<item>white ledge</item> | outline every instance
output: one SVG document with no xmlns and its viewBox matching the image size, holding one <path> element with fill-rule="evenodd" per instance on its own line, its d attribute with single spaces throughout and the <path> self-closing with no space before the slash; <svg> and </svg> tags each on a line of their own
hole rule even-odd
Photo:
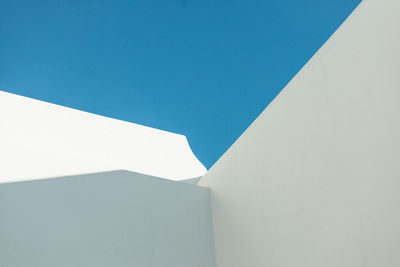
<svg viewBox="0 0 400 267">
<path fill-rule="evenodd" d="M 203 176 L 206 170 L 192 152 L 185 136 L 115 119 L 105 117 L 57 105 L 1 91 L 0 92 L 0 183 L 86 173 L 122 169 L 173 180 L 180 180 Z"/>
</svg>

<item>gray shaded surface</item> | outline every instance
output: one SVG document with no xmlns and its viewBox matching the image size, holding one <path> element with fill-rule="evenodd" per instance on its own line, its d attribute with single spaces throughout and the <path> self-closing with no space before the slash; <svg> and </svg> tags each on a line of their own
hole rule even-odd
<svg viewBox="0 0 400 267">
<path fill-rule="evenodd" d="M 215 266 L 211 221 L 210 215 L 208 190 L 196 186 L 124 171 L 109 172 L 16 183 L 0 184 L 0 266 L 9 267 L 118 267 L 132 266 L 201 267 Z"/>
<path fill-rule="evenodd" d="M 199 182 L 202 177 L 196 177 L 198 178 L 194 178 L 182 180 L 180 181 L 182 182 L 195 185 Z"/>
</svg>

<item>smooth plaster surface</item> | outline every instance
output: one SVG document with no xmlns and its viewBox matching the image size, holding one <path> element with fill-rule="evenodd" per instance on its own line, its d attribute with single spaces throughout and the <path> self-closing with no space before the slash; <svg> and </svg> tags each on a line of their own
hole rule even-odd
<svg viewBox="0 0 400 267">
<path fill-rule="evenodd" d="M 209 202 L 209 190 L 182 182 L 177 182 L 125 171 L 108 172 L 14 183 L 0 184 L 0 266 L 9 267 L 128 267 L 136 266 L 147 267 L 215 267 L 215 262 Z"/>
<path fill-rule="evenodd" d="M 43 178 L 122 169 L 173 180 L 189 179 L 204 175 L 206 170 L 190 149 L 188 142 L 185 136 L 81 111 L 5 92 L 0 90 L 0 183 Z"/>
<path fill-rule="evenodd" d="M 389 267 L 400 267 L 400 47 L 400 1 L 390 0 L 365 0 L 257 119 L 200 181 L 199 185 L 210 187 L 217 260 L 218 267 Z"/>
</svg>

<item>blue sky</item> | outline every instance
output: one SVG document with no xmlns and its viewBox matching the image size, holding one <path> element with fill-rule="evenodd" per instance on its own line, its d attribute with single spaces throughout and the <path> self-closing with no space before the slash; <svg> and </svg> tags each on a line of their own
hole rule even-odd
<svg viewBox="0 0 400 267">
<path fill-rule="evenodd" d="M 6 91 L 94 113 L 186 135 L 193 151 L 208 169 L 221 156 L 329 37 L 360 2 L 360 0 L 256 0 L 252 1 L 218 0 L 171 0 L 167 1 L 123 0 L 60 0 L 36 1 L 0 0 L 0 90 Z"/>
</svg>

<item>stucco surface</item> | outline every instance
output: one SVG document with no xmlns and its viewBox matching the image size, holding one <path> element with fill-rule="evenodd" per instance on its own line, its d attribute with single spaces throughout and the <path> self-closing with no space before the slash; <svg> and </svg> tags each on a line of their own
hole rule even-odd
<svg viewBox="0 0 400 267">
<path fill-rule="evenodd" d="M 199 185 L 211 188 L 211 197 L 217 261 L 217 267 L 322 267 L 400 267 L 400 112 L 400 1 L 390 0 L 365 0 L 267 108 L 200 181 Z"/>
<path fill-rule="evenodd" d="M 0 184 L 0 266 L 9 267 L 128 267 L 134 266 L 149 267 L 215 267 L 215 263 L 208 190 L 182 182 L 177 182 L 125 171 L 108 172 L 15 183 Z"/>
</svg>

